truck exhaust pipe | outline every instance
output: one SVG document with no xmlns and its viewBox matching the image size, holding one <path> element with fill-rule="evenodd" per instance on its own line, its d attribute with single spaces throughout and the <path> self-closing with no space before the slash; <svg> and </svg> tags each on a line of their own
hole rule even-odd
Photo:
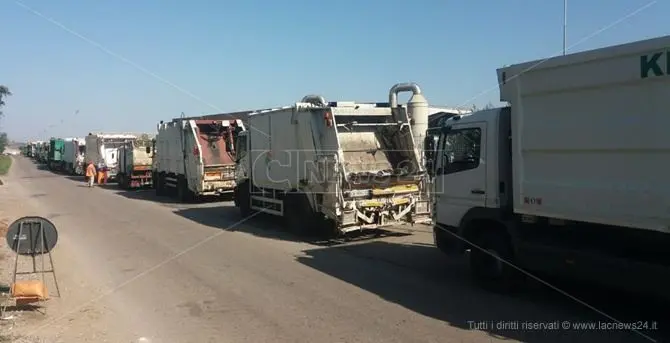
<svg viewBox="0 0 670 343">
<path fill-rule="evenodd" d="M 306 96 L 302 98 L 301 102 L 305 103 L 309 103 L 313 104 L 317 106 L 324 106 L 328 105 L 324 97 L 319 95 L 306 95 Z"/>
<path fill-rule="evenodd" d="M 389 96 L 389 103 L 395 120 L 399 121 L 399 111 L 401 111 L 398 104 L 397 95 L 401 92 L 411 91 L 413 94 L 407 104 L 407 115 L 410 119 L 412 135 L 414 140 L 415 146 L 423 156 L 424 142 L 428 125 L 429 107 L 426 98 L 424 97 L 420 88 L 416 83 L 400 83 L 395 85 L 390 89 Z"/>
<path fill-rule="evenodd" d="M 419 86 L 415 83 L 400 83 L 395 85 L 390 89 L 389 96 L 389 103 L 391 108 L 396 108 L 398 104 L 397 103 L 397 95 L 401 92 L 412 91 L 413 95 L 421 95 L 422 92 Z"/>
</svg>

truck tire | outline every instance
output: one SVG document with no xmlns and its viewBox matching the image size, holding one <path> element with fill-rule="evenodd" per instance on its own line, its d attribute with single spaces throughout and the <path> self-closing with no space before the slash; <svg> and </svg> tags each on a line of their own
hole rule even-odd
<svg viewBox="0 0 670 343">
<path fill-rule="evenodd" d="M 325 233 L 323 229 L 326 222 L 320 219 L 319 216 L 313 209 L 308 199 L 304 194 L 297 192 L 286 193 L 283 202 L 284 215 L 286 228 L 291 232 L 300 235 L 316 235 Z"/>
<path fill-rule="evenodd" d="M 177 196 L 180 202 L 184 203 L 188 203 L 194 201 L 195 197 L 193 193 L 188 187 L 187 180 L 179 175 L 176 189 L 177 193 Z"/>
<path fill-rule="evenodd" d="M 491 291 L 503 293 L 513 291 L 518 285 L 521 275 L 518 269 L 509 265 L 515 265 L 513 250 L 509 237 L 502 231 L 492 230 L 483 230 L 472 240 L 476 247 L 472 247 L 470 253 L 470 266 L 473 277 L 480 286 Z"/>
<path fill-rule="evenodd" d="M 158 173 L 157 173 L 154 171 L 152 171 L 152 188 L 153 186 L 154 190 L 157 190 L 158 182 Z"/>
<path fill-rule="evenodd" d="M 248 217 L 253 214 L 254 211 L 251 208 L 251 201 L 250 182 L 246 181 L 240 184 L 236 187 L 235 198 L 240 211 L 240 215 L 244 218 Z"/>
<path fill-rule="evenodd" d="M 155 176 L 156 183 L 155 184 L 155 194 L 158 196 L 163 196 L 165 193 L 164 179 L 164 175 L 161 173 L 156 173 Z"/>
<path fill-rule="evenodd" d="M 123 174 L 122 173 L 118 173 L 120 174 L 117 174 L 117 184 L 118 188 L 122 189 L 126 189 L 125 184 L 125 178 Z"/>
<path fill-rule="evenodd" d="M 121 187 L 125 190 L 130 190 L 131 188 L 131 180 L 130 176 L 124 174 L 122 180 L 119 180 L 120 184 L 121 182 Z"/>
</svg>

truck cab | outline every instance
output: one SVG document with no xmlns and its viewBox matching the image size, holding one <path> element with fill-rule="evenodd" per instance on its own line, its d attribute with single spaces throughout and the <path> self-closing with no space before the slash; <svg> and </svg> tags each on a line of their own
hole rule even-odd
<svg viewBox="0 0 670 343">
<path fill-rule="evenodd" d="M 441 251 L 449 255 L 459 255 L 469 249 L 470 267 L 474 277 L 483 287 L 498 291 L 505 291 L 515 287 L 520 279 L 515 269 L 506 265 L 503 261 L 512 261 L 516 249 L 515 218 L 512 206 L 512 158 L 510 125 L 511 113 L 509 106 L 454 116 L 446 120 L 440 130 L 432 161 L 432 211 L 434 243 Z"/>
<path fill-rule="evenodd" d="M 453 229 L 458 228 L 466 217 L 475 211 L 486 211 L 492 214 L 507 209 L 509 202 L 511 179 L 510 167 L 511 159 L 511 147 L 509 134 L 510 112 L 509 107 L 504 107 L 455 116 L 446 120 L 441 128 L 433 163 L 433 181 L 434 207 L 433 216 L 434 222 Z"/>
</svg>

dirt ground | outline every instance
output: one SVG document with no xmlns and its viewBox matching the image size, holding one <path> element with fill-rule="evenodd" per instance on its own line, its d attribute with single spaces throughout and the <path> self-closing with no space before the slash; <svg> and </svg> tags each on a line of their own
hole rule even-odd
<svg viewBox="0 0 670 343">
<path fill-rule="evenodd" d="M 7 177 L 3 177 L 4 184 L 0 186 L 0 284 L 5 285 L 11 284 L 16 255 L 10 248 L 7 242 L 6 237 L 8 226 L 15 220 L 25 215 L 31 214 L 31 206 L 26 202 L 16 184 L 7 181 Z M 36 336 L 30 336 L 22 334 L 21 329 L 34 322 L 42 320 L 43 315 L 37 311 L 46 310 L 40 306 L 15 306 L 14 301 L 6 300 L 6 294 L 0 294 L 3 304 L 7 306 L 4 316 L 0 320 L 0 342 L 50 342 Z M 21 257 L 17 267 L 18 271 L 29 271 L 33 267 L 28 258 Z M 39 274 L 19 277 L 19 279 L 40 278 Z"/>
</svg>

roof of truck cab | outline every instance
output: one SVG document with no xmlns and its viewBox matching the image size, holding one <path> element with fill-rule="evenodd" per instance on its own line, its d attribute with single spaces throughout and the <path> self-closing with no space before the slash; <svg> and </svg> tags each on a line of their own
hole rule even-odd
<svg viewBox="0 0 670 343">
<path fill-rule="evenodd" d="M 468 122 L 485 121 L 492 116 L 497 116 L 500 110 L 510 106 L 502 106 L 504 107 L 499 107 L 488 109 L 475 111 L 453 116 L 449 118 L 442 122 L 440 126 L 443 127 L 454 124 L 458 123 L 461 119 L 467 119 Z"/>
</svg>

